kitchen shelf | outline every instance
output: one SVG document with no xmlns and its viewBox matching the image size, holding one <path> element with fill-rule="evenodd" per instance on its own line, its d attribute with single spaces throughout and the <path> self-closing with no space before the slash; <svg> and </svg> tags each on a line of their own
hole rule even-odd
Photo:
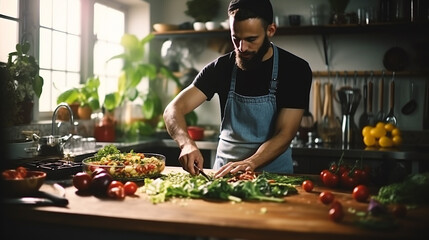
<svg viewBox="0 0 429 240">
<path fill-rule="evenodd" d="M 311 26 L 283 27 L 278 27 L 277 29 L 276 36 L 289 35 L 310 35 L 319 34 L 323 35 L 336 34 L 349 34 L 378 33 L 401 34 L 399 35 L 410 34 L 419 34 L 428 35 L 429 21 L 423 22 L 409 22 L 387 23 L 377 23 L 365 25 L 354 24 L 334 25 Z M 224 37 L 229 38 L 230 33 L 228 29 L 220 29 L 216 30 L 206 30 L 202 31 L 186 30 L 179 30 L 163 32 L 153 32 L 156 38 L 162 39 L 163 38 L 188 38 L 199 37 L 203 38 L 218 37 Z"/>
<path fill-rule="evenodd" d="M 313 76 L 316 77 L 326 77 L 335 78 L 338 73 L 338 77 L 343 77 L 347 76 L 349 78 L 353 78 L 355 75 L 355 70 L 350 70 L 352 71 L 329 71 L 331 72 L 325 71 L 313 71 Z M 369 77 L 371 72 L 372 71 L 374 77 L 379 77 L 383 75 L 383 70 L 364 70 L 366 71 L 356 71 L 356 77 L 365 77 L 363 76 Z M 419 76 L 423 74 L 424 73 L 419 72 L 403 71 L 398 71 L 400 72 L 395 72 L 395 76 L 402 76 L 406 77 L 411 76 Z M 384 71 L 385 77 L 390 79 L 393 73 L 392 71 Z"/>
</svg>

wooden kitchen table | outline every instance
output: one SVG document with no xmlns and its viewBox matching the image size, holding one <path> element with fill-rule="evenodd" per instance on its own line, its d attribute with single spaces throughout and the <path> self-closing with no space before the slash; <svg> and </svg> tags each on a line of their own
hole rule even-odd
<svg viewBox="0 0 429 240">
<path fill-rule="evenodd" d="M 26 227 L 35 226 L 28 231 L 38 230 L 55 235 L 60 233 L 66 237 L 71 237 L 73 233 L 86 239 L 92 233 L 99 239 L 131 239 L 164 239 L 199 239 L 206 237 L 237 239 L 348 239 L 428 239 L 429 207 L 423 207 L 409 211 L 407 217 L 398 220 L 399 228 L 382 231 L 365 229 L 356 225 L 356 216 L 348 211 L 349 208 L 360 210 L 366 210 L 368 204 L 355 202 L 349 192 L 334 192 L 336 198 L 343 204 L 345 215 L 344 220 L 338 223 L 331 221 L 328 215 L 328 206 L 323 205 L 318 199 L 319 193 L 325 188 L 318 186 L 310 193 L 305 192 L 298 186 L 299 194 L 287 196 L 285 203 L 257 202 L 244 202 L 238 203 L 200 200 L 194 199 L 173 199 L 167 202 L 155 205 L 150 202 L 144 194 L 138 194 L 134 197 L 128 196 L 123 200 L 102 199 L 92 196 L 81 196 L 76 193 L 76 189 L 72 186 L 67 186 L 65 190 L 69 204 L 65 207 L 41 206 L 37 207 L 7 205 L 3 219 L 3 226 L 10 230 L 9 225 L 20 225 L 22 230 Z M 53 185 L 45 184 L 41 190 L 54 193 Z M 181 168 L 167 167 L 166 172 L 182 171 Z"/>
</svg>

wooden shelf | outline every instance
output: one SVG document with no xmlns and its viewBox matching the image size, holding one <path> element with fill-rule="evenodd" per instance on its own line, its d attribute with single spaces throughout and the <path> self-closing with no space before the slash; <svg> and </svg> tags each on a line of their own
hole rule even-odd
<svg viewBox="0 0 429 240">
<path fill-rule="evenodd" d="M 405 34 L 418 34 L 428 36 L 429 21 L 423 22 L 409 22 L 387 23 L 379 23 L 364 25 L 355 24 L 335 25 L 310 26 L 286 27 L 278 27 L 276 34 L 276 36 L 289 35 L 309 35 L 320 34 L 324 35 L 335 34 L 355 34 L 372 33 Z M 198 38 L 203 37 L 225 37 L 229 38 L 230 33 L 228 29 L 221 29 L 217 30 L 208 30 L 202 31 L 186 30 L 182 30 L 163 32 L 153 32 L 156 38 L 162 39 L 163 38 L 190 38 L 194 37 Z"/>
<path fill-rule="evenodd" d="M 355 71 L 351 69 L 351 71 L 316 71 L 313 72 L 313 77 L 327 77 L 334 78 L 338 75 L 339 77 L 343 77 L 346 76 L 350 79 L 351 78 L 352 79 L 355 75 Z M 363 77 L 365 76 L 369 78 L 370 76 L 371 71 L 373 72 L 373 76 L 375 77 L 379 77 L 383 75 L 383 70 L 368 70 L 364 71 L 356 71 L 356 77 Z M 420 72 L 401 71 L 399 72 L 395 72 L 395 76 L 418 76 L 423 75 L 426 73 Z M 393 73 L 392 71 L 384 71 L 385 77 L 386 79 L 390 79 L 392 77 Z"/>
</svg>

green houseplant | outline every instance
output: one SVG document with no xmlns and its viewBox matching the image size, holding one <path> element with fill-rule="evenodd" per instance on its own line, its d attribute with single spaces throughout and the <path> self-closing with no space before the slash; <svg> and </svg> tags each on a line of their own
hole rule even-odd
<svg viewBox="0 0 429 240">
<path fill-rule="evenodd" d="M 189 0 L 186 2 L 187 8 L 185 14 L 191 17 L 197 22 L 206 22 L 211 20 L 215 17 L 217 16 L 220 7 L 220 3 L 219 0 Z"/>
<path fill-rule="evenodd" d="M 79 87 L 76 87 L 65 91 L 58 96 L 57 100 L 57 104 L 64 102 L 70 105 L 73 109 L 76 105 L 76 108 L 74 114 L 77 118 L 82 119 L 89 119 L 92 112 L 100 109 L 98 89 L 100 85 L 100 81 L 98 77 L 92 77 L 87 79 L 85 83 Z"/>
<path fill-rule="evenodd" d="M 12 119 L 11 124 L 19 125 L 20 124 L 29 124 L 32 119 L 32 114 L 34 103 L 34 97 L 39 98 L 42 92 L 44 79 L 39 75 L 39 66 L 34 56 L 30 55 L 29 52 L 31 46 L 29 42 L 25 42 L 21 44 L 19 42 L 16 46 L 16 51 L 9 53 L 6 65 L 10 77 L 7 83 L 7 89 L 12 99 L 11 107 L 10 105 Z"/>
<path fill-rule="evenodd" d="M 135 35 L 129 34 L 125 34 L 121 40 L 121 44 L 124 48 L 124 52 L 109 59 L 109 61 L 116 59 L 123 60 L 122 72 L 118 80 L 118 86 L 117 91 L 110 93 L 105 96 L 104 105 L 107 111 L 112 112 L 116 109 L 123 107 L 127 103 L 140 99 L 142 103 L 141 109 L 143 114 L 143 121 L 135 121 L 129 124 L 125 123 L 116 125 L 123 132 L 116 135 L 121 136 L 126 135 L 127 138 L 138 137 L 138 135 L 150 135 L 154 133 L 157 128 L 162 127 L 162 116 L 163 109 L 162 94 L 166 94 L 154 88 L 154 81 L 161 80 L 172 80 L 178 88 L 182 89 L 183 87 L 178 78 L 166 67 L 161 64 L 154 64 L 145 59 L 145 46 L 155 37 L 152 33 L 139 40 Z M 139 92 L 137 87 L 145 77 L 149 82 L 147 92 Z M 193 113 L 192 119 L 196 119 L 195 113 Z"/>
</svg>

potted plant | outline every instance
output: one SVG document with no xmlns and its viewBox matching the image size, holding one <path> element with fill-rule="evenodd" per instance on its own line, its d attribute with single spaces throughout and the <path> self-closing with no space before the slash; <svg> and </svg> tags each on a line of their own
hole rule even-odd
<svg viewBox="0 0 429 240">
<path fill-rule="evenodd" d="M 39 98 L 42 92 L 43 82 L 43 78 L 39 74 L 39 66 L 33 55 L 29 55 L 30 43 L 25 42 L 21 44 L 19 42 L 16 46 L 16 51 L 9 53 L 8 60 L 6 64 L 6 68 L 10 76 L 7 80 L 6 89 L 11 98 L 12 98 L 10 108 L 11 119 L 10 123 L 14 125 L 24 124 L 28 124 L 31 122 L 34 103 L 34 97 Z"/>
<path fill-rule="evenodd" d="M 182 89 L 183 87 L 178 78 L 166 67 L 160 64 L 151 63 L 145 59 L 145 46 L 154 38 L 154 34 L 149 34 L 145 37 L 139 40 L 135 35 L 129 34 L 125 34 L 121 40 L 121 44 L 124 48 L 124 52 L 109 59 L 110 60 L 119 59 L 123 61 L 123 65 L 122 72 L 118 80 L 118 88 L 116 92 L 110 93 L 105 96 L 104 105 L 105 109 L 110 112 L 120 109 L 127 103 L 133 102 L 138 99 L 142 101 L 141 111 L 144 118 L 140 121 L 122 121 L 117 119 L 117 126 L 121 132 L 116 136 L 126 135 L 127 138 L 138 137 L 138 135 L 150 135 L 154 133 L 157 128 L 162 126 L 162 119 L 163 105 L 162 96 L 163 92 L 155 89 L 154 81 L 162 79 L 172 80 L 178 88 Z M 149 82 L 149 87 L 147 92 L 138 92 L 137 87 L 145 77 Z"/>
<path fill-rule="evenodd" d="M 194 22 L 202 22 L 204 23 L 211 20 L 215 17 L 217 16 L 219 8 L 220 8 L 220 4 L 219 0 L 189 0 L 186 2 L 187 8 L 185 14 L 191 17 L 196 21 Z"/>
<path fill-rule="evenodd" d="M 101 108 L 100 107 L 98 89 L 100 85 L 100 81 L 98 77 L 92 77 L 87 79 L 85 83 L 79 87 L 73 88 L 65 91 L 58 96 L 57 100 L 57 104 L 64 102 L 70 105 L 74 112 L 74 116 L 78 119 L 91 119 L 91 113 Z M 58 114 L 64 116 L 58 117 L 64 120 L 69 118 L 63 115 L 68 115 L 68 113 L 63 114 Z"/>
</svg>

